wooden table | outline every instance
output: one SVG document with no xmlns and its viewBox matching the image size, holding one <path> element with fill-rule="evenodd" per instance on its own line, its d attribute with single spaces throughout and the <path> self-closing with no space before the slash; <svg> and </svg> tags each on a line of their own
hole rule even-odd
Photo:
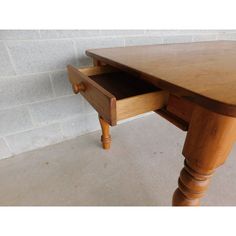
<svg viewBox="0 0 236 236">
<path fill-rule="evenodd" d="M 138 76 L 143 80 L 147 81 L 162 91 L 168 93 L 168 98 L 162 94 L 162 98 L 166 101 L 155 105 L 157 106 L 156 112 L 179 128 L 187 131 L 187 134 L 183 149 L 183 155 L 185 158 L 185 163 L 180 175 L 178 182 L 178 187 L 174 193 L 172 202 L 174 206 L 192 206 L 199 205 L 199 201 L 205 192 L 215 169 L 224 163 L 236 139 L 236 42 L 230 41 L 217 41 L 213 42 L 190 43 L 178 44 L 156 45 L 87 50 L 86 54 L 94 59 L 95 65 L 108 65 L 121 71 Z M 149 103 L 146 99 L 143 106 Z M 106 121 L 112 125 L 112 120 Z M 107 139 L 109 144 L 109 133 Z"/>
</svg>

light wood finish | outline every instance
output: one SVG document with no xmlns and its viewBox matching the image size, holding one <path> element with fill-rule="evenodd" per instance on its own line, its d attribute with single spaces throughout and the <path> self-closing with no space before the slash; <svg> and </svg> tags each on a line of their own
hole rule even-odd
<svg viewBox="0 0 236 236">
<path fill-rule="evenodd" d="M 205 193 L 215 169 L 224 163 L 236 139 L 236 68 L 235 64 L 236 58 L 236 42 L 232 41 L 216 41 L 212 42 L 188 43 L 179 44 L 157 45 L 139 46 L 89 50 L 85 52 L 94 59 L 96 66 L 107 65 L 117 69 L 126 73 L 124 77 L 126 88 L 123 92 L 120 83 L 116 78 L 119 72 L 112 72 L 114 84 L 108 85 L 104 79 L 99 78 L 99 75 L 93 76 L 93 81 L 97 86 L 106 87 L 106 89 L 114 99 L 122 101 L 124 98 L 124 105 L 115 101 L 115 105 L 119 107 L 120 111 L 115 113 L 120 119 L 135 114 L 122 108 L 129 99 L 129 97 L 138 97 L 155 91 L 148 91 L 135 94 L 138 90 L 126 81 L 132 80 L 136 82 L 140 80 L 146 81 L 156 86 L 157 90 L 156 92 L 165 91 L 165 94 L 169 94 L 169 99 L 161 96 L 158 100 L 163 99 L 164 103 L 157 108 L 156 112 L 169 121 L 181 129 L 188 131 L 183 150 L 185 161 L 184 167 L 180 174 L 178 187 L 173 196 L 173 205 L 178 206 L 195 206 L 200 204 L 200 200 Z M 145 108 L 147 103 L 155 104 L 147 99 L 140 102 Z M 138 107 L 137 111 L 144 108 Z M 141 86 L 142 90 L 147 86 Z M 127 93 L 133 95 L 127 97 Z M 117 116 L 113 119 L 117 120 Z"/>
<path fill-rule="evenodd" d="M 165 109 L 171 113 L 175 115 L 186 122 L 189 123 L 191 119 L 193 110 L 194 108 L 194 104 L 191 102 L 181 97 L 173 96 L 175 95 L 170 95 L 169 99 L 168 100 L 167 108 Z"/>
<path fill-rule="evenodd" d="M 103 49 L 99 49 L 87 50 L 86 54 L 96 59 L 125 71 L 129 71 L 141 74 L 158 87 L 171 93 L 176 94 L 201 105 L 211 110 L 225 115 L 236 116 L 236 68 L 235 64 L 236 58 L 236 42 L 232 41 L 216 41 L 214 42 L 184 43 L 180 44 L 156 45 L 152 45 Z"/>
<path fill-rule="evenodd" d="M 151 84 L 139 78 L 139 77 L 128 74 L 108 66 L 103 66 L 79 69 L 72 66 L 68 66 L 69 79 L 75 92 L 80 92 L 91 105 L 97 110 L 98 114 L 112 126 L 117 124 L 117 121 L 161 108 L 167 104 L 168 92 L 160 90 Z"/>
<path fill-rule="evenodd" d="M 196 106 L 193 113 L 183 150 L 183 154 L 194 166 L 199 167 L 208 171 L 213 171 L 217 167 L 223 164 L 231 149 L 236 137 L 236 119 L 232 117 L 224 116 L 208 110 L 199 106 Z"/>
<path fill-rule="evenodd" d="M 189 124 L 185 121 L 177 116 L 171 113 L 165 109 L 158 109 L 160 110 L 156 110 L 155 112 L 173 124 L 180 129 L 184 131 L 187 131 L 188 129 Z"/>
<path fill-rule="evenodd" d="M 195 106 L 194 103 L 191 102 L 181 97 L 178 97 L 174 95 L 170 94 L 167 105 L 166 107 L 155 111 L 158 114 L 176 126 L 184 131 L 187 131 L 192 115 L 193 110 Z"/>
<path fill-rule="evenodd" d="M 101 140 L 103 149 L 110 149 L 111 142 L 111 138 L 109 129 L 109 125 L 100 115 L 99 117 L 99 121 L 101 126 L 102 132 Z"/>
<path fill-rule="evenodd" d="M 79 71 L 83 74 L 87 76 L 90 76 L 103 74 L 113 72 L 119 71 L 119 70 L 110 66 L 104 65 L 102 66 L 97 66 L 84 68 L 80 68 Z"/>
<path fill-rule="evenodd" d="M 199 205 L 199 201 L 208 187 L 209 181 L 210 178 L 215 169 L 224 163 L 229 153 L 236 138 L 236 118 L 225 116 L 208 110 L 200 106 L 196 105 L 192 115 L 192 117 L 183 150 L 183 154 L 186 159 L 186 163 L 184 168 L 181 172 L 179 180 L 179 186 L 173 197 L 173 205 Z"/>
<path fill-rule="evenodd" d="M 90 103 L 98 112 L 104 119 L 114 125 L 113 121 L 116 121 L 116 98 L 110 93 L 98 84 L 85 74 L 84 74 L 78 69 L 70 65 L 67 67 L 68 71 L 69 80 L 73 86 L 76 85 L 83 83 L 84 88 L 86 89 L 84 91 L 80 91 L 81 95 L 85 97 L 85 99 L 89 101 Z M 95 73 L 96 75 L 98 71 L 97 68 L 92 68 L 93 73 L 95 71 L 97 72 Z M 86 71 L 87 74 L 91 74 L 88 69 Z M 99 71 L 101 71 L 101 68 L 99 68 Z"/>
<path fill-rule="evenodd" d="M 200 204 L 200 200 L 204 195 L 204 194 L 208 187 L 213 172 L 204 172 L 196 171 L 190 167 L 186 160 L 185 163 L 184 167 L 181 172 L 180 175 L 178 182 L 178 187 L 174 193 L 172 203 L 173 206 L 199 206 Z"/>
<path fill-rule="evenodd" d="M 101 61 L 97 60 L 94 58 L 93 59 L 93 63 L 94 67 L 99 66 L 101 66 Z"/>
<path fill-rule="evenodd" d="M 93 59 L 93 63 L 94 67 L 106 65 L 107 64 L 103 62 L 94 58 Z"/>
<path fill-rule="evenodd" d="M 161 108 L 165 105 L 167 104 L 168 98 L 168 92 L 164 91 L 160 91 L 156 92 L 152 92 L 147 94 L 143 94 L 123 99 L 117 101 L 117 120 L 121 120 L 124 119 L 148 112 Z"/>
<path fill-rule="evenodd" d="M 85 85 L 81 82 L 82 83 L 77 84 L 73 84 L 72 87 L 75 94 L 77 94 L 82 91 L 84 92 L 86 89 Z"/>
</svg>

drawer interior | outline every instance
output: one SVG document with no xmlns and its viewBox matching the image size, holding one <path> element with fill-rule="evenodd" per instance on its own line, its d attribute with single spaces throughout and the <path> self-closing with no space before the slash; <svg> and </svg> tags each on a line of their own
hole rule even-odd
<svg viewBox="0 0 236 236">
<path fill-rule="evenodd" d="M 158 88 L 157 88 L 151 84 L 141 79 L 137 76 L 131 75 L 127 73 L 121 71 L 117 71 L 117 72 L 108 73 L 89 76 L 91 79 L 115 96 L 117 100 L 148 93 L 156 91 L 158 91 Z"/>
</svg>

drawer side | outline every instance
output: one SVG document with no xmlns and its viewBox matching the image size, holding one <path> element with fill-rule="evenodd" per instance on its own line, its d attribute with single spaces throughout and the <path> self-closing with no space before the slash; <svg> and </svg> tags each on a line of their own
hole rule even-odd
<svg viewBox="0 0 236 236">
<path fill-rule="evenodd" d="M 140 95 L 123 99 L 117 101 L 117 121 L 131 117 L 148 112 L 157 110 L 162 108 L 167 104 L 168 96 L 169 96 L 168 92 L 164 91 L 155 91 L 157 92 L 153 92 Z"/>
</svg>

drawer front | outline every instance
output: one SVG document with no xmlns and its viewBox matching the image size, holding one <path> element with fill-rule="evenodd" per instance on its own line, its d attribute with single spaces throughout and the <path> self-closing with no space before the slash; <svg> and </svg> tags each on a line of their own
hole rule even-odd
<svg viewBox="0 0 236 236">
<path fill-rule="evenodd" d="M 103 67 L 94 67 L 82 69 L 78 69 L 74 67 L 69 65 L 67 68 L 68 69 L 68 73 L 69 79 L 72 85 L 74 86 L 78 85 L 82 85 L 84 87 L 83 88 L 80 92 L 81 94 L 94 108 L 110 125 L 115 125 L 116 123 L 116 98 L 110 93 L 98 84 L 91 79 L 90 80 L 89 76 L 97 74 L 106 73 L 112 70 L 111 68 L 105 66 Z"/>
</svg>

